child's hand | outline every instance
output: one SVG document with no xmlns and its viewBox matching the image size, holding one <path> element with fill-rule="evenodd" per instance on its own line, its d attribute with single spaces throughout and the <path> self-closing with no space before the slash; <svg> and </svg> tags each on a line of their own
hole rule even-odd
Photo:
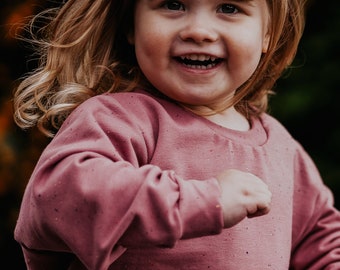
<svg viewBox="0 0 340 270">
<path fill-rule="evenodd" d="M 223 171 L 217 178 L 222 191 L 222 200 L 221 198 L 224 221 L 224 227 L 227 228 L 234 226 L 246 217 L 250 218 L 260 216 L 267 214 L 270 210 L 271 197 L 272 195 L 267 186 L 264 182 L 253 174 L 240 171 L 238 170 L 231 169 Z"/>
</svg>

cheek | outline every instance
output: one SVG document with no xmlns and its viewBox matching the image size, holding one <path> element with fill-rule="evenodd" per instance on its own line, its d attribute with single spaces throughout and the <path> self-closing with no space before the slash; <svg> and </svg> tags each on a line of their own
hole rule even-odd
<svg viewBox="0 0 340 270">
<path fill-rule="evenodd" d="M 160 64 L 160 59 L 159 50 L 153 45 L 158 43 L 153 43 L 151 39 L 148 40 L 144 40 L 144 41 L 140 40 L 140 42 L 136 42 L 135 47 L 135 52 L 138 64 L 143 73 L 148 73 L 154 69 L 154 67 L 159 66 Z"/>
<path fill-rule="evenodd" d="M 144 34 L 140 32 L 136 37 L 135 42 L 135 52 L 137 61 L 140 68 L 143 73 L 149 81 L 153 84 L 153 79 L 156 77 L 157 73 L 161 66 L 161 58 L 160 47 L 159 49 L 160 44 L 156 36 L 152 34 L 146 33 Z"/>
<path fill-rule="evenodd" d="M 242 35 L 238 34 L 239 38 L 236 40 L 234 40 L 233 46 L 229 47 L 230 65 L 237 65 L 240 67 L 244 66 L 244 71 L 248 73 L 254 71 L 258 65 L 261 58 L 263 48 L 263 44 L 261 35 L 254 33 L 249 32 Z"/>
<path fill-rule="evenodd" d="M 167 39 L 161 28 L 156 23 L 144 21 L 144 22 L 139 25 L 136 26 L 135 33 L 135 42 L 136 50 L 140 52 L 145 54 L 149 57 L 153 57 L 161 51 Z"/>
<path fill-rule="evenodd" d="M 161 75 L 160 71 L 166 70 L 168 66 L 170 53 L 169 37 L 158 31 L 150 31 L 140 32 L 136 35 L 135 44 L 135 51 L 137 60 L 141 70 L 148 79 L 150 79 L 150 76 Z"/>
</svg>

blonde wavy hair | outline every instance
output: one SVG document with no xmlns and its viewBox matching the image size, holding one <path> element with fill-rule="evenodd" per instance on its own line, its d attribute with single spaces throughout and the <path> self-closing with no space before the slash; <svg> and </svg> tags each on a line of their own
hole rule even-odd
<svg viewBox="0 0 340 270">
<path fill-rule="evenodd" d="M 88 98 L 107 92 L 114 92 L 131 91 L 137 87 L 152 88 L 143 75 L 139 68 L 136 60 L 133 46 L 129 44 L 127 37 L 133 30 L 135 0 L 68 0 L 61 8 L 44 11 L 33 18 L 28 26 L 32 37 L 29 41 L 36 45 L 39 56 L 39 67 L 25 76 L 20 82 L 14 93 L 14 119 L 18 126 L 24 129 L 36 126 L 47 136 L 53 137 L 69 114 L 79 105 Z M 268 109 L 268 97 L 275 82 L 292 62 L 295 56 L 304 27 L 305 19 L 305 0 L 267 0 L 270 13 L 270 28 L 271 38 L 267 53 L 263 54 L 258 67 L 252 77 L 239 88 L 234 97 L 234 106 L 247 117 L 260 114 Z M 35 33 L 33 31 L 41 20 L 49 22 Z M 248 110 L 253 107 L 257 110 Z"/>
</svg>

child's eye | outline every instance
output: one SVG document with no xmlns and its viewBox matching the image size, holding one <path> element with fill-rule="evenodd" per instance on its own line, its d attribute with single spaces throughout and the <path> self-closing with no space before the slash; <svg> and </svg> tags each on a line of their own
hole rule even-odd
<svg viewBox="0 0 340 270">
<path fill-rule="evenodd" d="M 163 5 L 163 7 L 169 10 L 184 10 L 184 5 L 182 4 L 178 1 L 165 1 Z"/>
<path fill-rule="evenodd" d="M 218 12 L 222 13 L 233 14 L 237 13 L 239 10 L 234 5 L 228 4 L 223 4 L 219 7 Z"/>
</svg>

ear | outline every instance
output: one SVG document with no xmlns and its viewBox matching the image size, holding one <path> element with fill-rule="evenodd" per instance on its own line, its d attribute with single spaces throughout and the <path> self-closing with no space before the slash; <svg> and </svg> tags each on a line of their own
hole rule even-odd
<svg viewBox="0 0 340 270">
<path fill-rule="evenodd" d="M 262 49 L 262 53 L 267 53 L 268 50 L 271 37 L 272 36 L 268 33 L 267 33 L 264 38 L 263 43 Z"/>
</svg>

